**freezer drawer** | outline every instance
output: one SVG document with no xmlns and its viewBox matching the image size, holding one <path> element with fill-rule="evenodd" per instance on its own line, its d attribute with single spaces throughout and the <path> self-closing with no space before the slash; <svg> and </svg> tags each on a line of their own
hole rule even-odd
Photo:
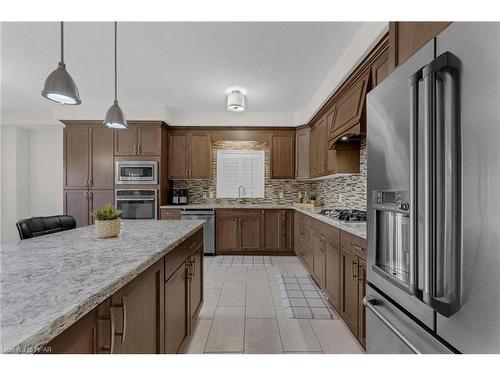
<svg viewBox="0 0 500 375">
<path fill-rule="evenodd" d="M 451 354 L 452 352 L 427 331 L 419 325 L 402 310 L 369 285 L 367 285 L 366 296 L 364 300 L 366 308 L 366 338 L 367 342 L 366 346 L 368 354 Z"/>
</svg>

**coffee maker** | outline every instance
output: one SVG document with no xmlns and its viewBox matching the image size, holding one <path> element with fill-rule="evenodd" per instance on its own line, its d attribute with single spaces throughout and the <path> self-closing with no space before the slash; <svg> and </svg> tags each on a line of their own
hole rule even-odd
<svg viewBox="0 0 500 375">
<path fill-rule="evenodd" d="M 184 205 L 188 204 L 188 189 L 171 189 L 170 196 L 170 203 L 173 205 Z"/>
</svg>

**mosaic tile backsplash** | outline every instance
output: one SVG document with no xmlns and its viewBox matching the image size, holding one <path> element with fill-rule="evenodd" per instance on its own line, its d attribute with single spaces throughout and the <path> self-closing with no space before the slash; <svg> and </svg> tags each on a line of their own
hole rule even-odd
<svg viewBox="0 0 500 375">
<path fill-rule="evenodd" d="M 247 199 L 246 201 L 256 204 L 270 203 L 277 204 L 291 204 L 298 199 L 298 192 L 318 193 L 318 200 L 328 207 L 346 208 L 366 210 L 366 142 L 362 140 L 360 155 L 360 173 L 346 176 L 341 176 L 315 181 L 303 181 L 291 179 L 284 179 L 280 180 L 270 179 L 270 150 L 267 142 L 247 141 L 213 141 L 212 146 L 212 180 L 174 180 L 172 188 L 189 188 L 189 202 L 195 204 L 214 203 L 236 203 L 238 199 L 221 199 L 209 198 L 211 191 L 215 198 L 216 186 L 217 149 L 241 149 L 265 150 L 265 197 L 257 199 Z M 279 192 L 283 192 L 283 198 L 279 197 Z"/>
<path fill-rule="evenodd" d="M 248 141 L 214 141 L 212 144 L 212 180 L 179 180 L 173 181 L 173 188 L 189 188 L 189 202 L 195 204 L 212 203 L 212 202 L 233 204 L 231 203 L 237 203 L 237 199 L 214 199 L 208 198 L 213 191 L 214 198 L 216 191 L 216 181 L 217 149 L 252 150 L 265 150 L 265 181 L 264 179 L 265 191 L 264 198 L 247 199 L 244 201 L 256 204 L 263 204 L 267 203 L 278 204 L 291 204 L 298 199 L 298 193 L 305 191 L 311 193 L 316 192 L 316 184 L 311 181 L 299 181 L 292 179 L 279 179 L 281 180 L 270 179 L 270 152 L 268 142 Z M 278 197 L 281 191 L 283 194 L 283 198 Z M 207 198 L 203 198 L 205 193 Z"/>
</svg>

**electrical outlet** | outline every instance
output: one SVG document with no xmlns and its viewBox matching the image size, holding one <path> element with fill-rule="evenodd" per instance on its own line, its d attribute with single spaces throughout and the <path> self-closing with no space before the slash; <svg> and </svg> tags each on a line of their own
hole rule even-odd
<svg viewBox="0 0 500 375">
<path fill-rule="evenodd" d="M 279 197 L 280 199 L 284 199 L 284 193 L 283 192 L 279 192 Z"/>
<path fill-rule="evenodd" d="M 339 202 L 343 202 L 344 198 L 344 194 L 339 194 Z"/>
<path fill-rule="evenodd" d="M 203 192 L 203 198 L 206 199 L 207 197 L 207 192 Z"/>
<path fill-rule="evenodd" d="M 209 193 L 209 198 L 212 198 L 210 199 L 214 198 L 214 193 L 215 192 L 211 191 Z"/>
</svg>

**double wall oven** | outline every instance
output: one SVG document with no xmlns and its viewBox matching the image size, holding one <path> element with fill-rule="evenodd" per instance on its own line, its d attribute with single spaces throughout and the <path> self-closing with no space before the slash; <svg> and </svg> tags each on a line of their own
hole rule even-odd
<svg viewBox="0 0 500 375">
<path fill-rule="evenodd" d="M 158 185 L 158 161 L 132 160 L 117 160 L 115 164 L 115 185 L 120 187 L 115 190 L 115 207 L 122 212 L 122 219 L 156 219 L 158 212 L 158 193 L 157 189 L 151 188 L 140 189 L 138 185 Z"/>
</svg>

